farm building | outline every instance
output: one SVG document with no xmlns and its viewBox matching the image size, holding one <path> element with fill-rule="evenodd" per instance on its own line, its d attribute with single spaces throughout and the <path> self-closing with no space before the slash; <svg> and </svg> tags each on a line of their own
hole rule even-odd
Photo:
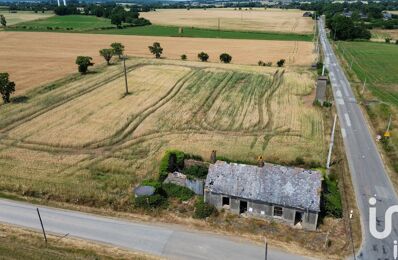
<svg viewBox="0 0 398 260">
<path fill-rule="evenodd" d="M 272 218 L 277 219 L 295 226 L 310 230 L 316 230 L 318 217 L 320 210 L 320 201 L 322 177 L 318 171 L 307 170 L 299 168 L 288 167 L 265 163 L 262 167 L 218 161 L 214 164 L 210 165 L 209 172 L 205 184 L 204 196 L 206 202 L 213 205 L 219 209 L 226 208 L 235 213 L 240 214 L 245 213 L 249 216 L 264 218 Z"/>
</svg>

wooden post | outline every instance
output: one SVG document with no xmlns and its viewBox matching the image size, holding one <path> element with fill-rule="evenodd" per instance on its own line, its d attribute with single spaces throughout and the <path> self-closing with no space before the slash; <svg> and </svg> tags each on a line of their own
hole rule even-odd
<svg viewBox="0 0 398 260">
<path fill-rule="evenodd" d="M 265 260 L 267 260 L 268 253 L 267 250 L 268 252 L 268 247 L 267 240 L 268 239 L 264 238 L 265 246 Z"/>
<path fill-rule="evenodd" d="M 37 211 L 39 218 L 42 229 L 42 230 L 44 237 L 46 245 L 47 245 L 48 242 L 47 239 L 44 227 L 40 213 L 38 208 L 37 207 Z"/>
<path fill-rule="evenodd" d="M 126 90 L 125 95 L 128 95 L 129 93 L 128 87 L 127 74 L 125 60 L 126 60 L 126 56 L 124 56 L 123 59 L 124 70 L 125 80 L 125 88 Z"/>
</svg>

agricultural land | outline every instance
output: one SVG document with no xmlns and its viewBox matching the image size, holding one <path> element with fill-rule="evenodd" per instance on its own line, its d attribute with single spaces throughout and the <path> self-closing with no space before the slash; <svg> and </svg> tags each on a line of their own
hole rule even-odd
<svg viewBox="0 0 398 260">
<path fill-rule="evenodd" d="M 348 67 L 352 63 L 352 69 L 355 77 L 352 77 L 356 87 L 364 99 L 364 103 L 374 125 L 377 134 L 384 135 L 390 115 L 398 115 L 398 77 L 396 70 L 398 63 L 398 49 L 396 45 L 392 44 L 368 42 L 339 42 L 337 48 L 339 52 L 344 58 Z M 388 144 L 383 144 L 392 161 L 392 168 L 398 173 L 398 132 L 397 128 L 398 124 L 397 119 L 393 116 L 393 120 L 391 128 L 391 137 Z M 363 91 L 363 84 L 366 80 L 365 91 Z"/>
<path fill-rule="evenodd" d="M 39 19 L 43 19 L 48 18 L 53 16 L 55 15 L 51 12 L 47 12 L 43 13 L 40 12 L 36 13 L 28 11 L 20 11 L 16 13 L 11 13 L 7 11 L 3 10 L 0 10 L 0 15 L 4 15 L 6 19 L 7 23 L 8 26 L 24 22 L 31 21 Z"/>
<path fill-rule="evenodd" d="M 292 161 L 300 155 L 307 161 L 322 162 L 325 156 L 324 124 L 321 109 L 312 106 L 313 74 L 305 71 L 297 72 L 291 70 L 191 62 L 140 59 L 136 58 L 128 61 L 128 82 L 131 93 L 124 97 L 124 84 L 121 66 L 100 67 L 97 72 L 82 76 L 71 76 L 53 83 L 31 90 L 11 104 L 1 105 L 0 126 L 1 141 L 0 146 L 0 189 L 4 191 L 93 206 L 110 206 L 116 209 L 124 209 L 130 205 L 130 189 L 143 179 L 156 176 L 159 158 L 167 148 L 174 148 L 207 157 L 211 148 L 217 149 L 219 153 L 229 158 L 254 161 L 258 155 L 263 155 L 267 161 L 285 163 Z"/>
<path fill-rule="evenodd" d="M 79 55 L 92 56 L 95 63 L 102 63 L 103 59 L 99 55 L 98 50 L 107 47 L 113 42 L 122 42 L 126 47 L 126 53 L 131 56 L 152 57 L 147 47 L 155 41 L 159 41 L 164 49 L 163 56 L 168 59 L 180 59 L 181 54 L 186 54 L 190 61 L 197 60 L 197 54 L 202 51 L 207 52 L 210 57 L 209 62 L 219 62 L 218 56 L 224 52 L 228 52 L 233 58 L 232 63 L 256 65 L 259 60 L 276 63 L 280 59 L 285 59 L 287 67 L 309 67 L 315 59 L 315 53 L 313 53 L 313 46 L 312 42 L 294 41 L 272 41 L 240 40 L 213 39 L 137 36 L 103 35 L 63 33 L 21 32 L 6 31 L 0 33 L 0 45 L 5 46 L 15 46 L 15 48 L 0 48 L 0 56 L 7 60 L 7 63 L 0 63 L 0 71 L 7 71 L 12 79 L 17 85 L 17 93 L 23 93 L 27 90 L 63 77 L 76 71 L 75 58 Z"/>
<path fill-rule="evenodd" d="M 151 25 L 131 27 L 126 27 L 121 29 L 112 24 L 110 19 L 95 16 L 75 15 L 69 15 L 67 16 L 56 16 L 46 19 L 24 22 L 7 28 L 7 30 L 18 31 L 34 31 L 80 33 L 111 34 L 122 35 L 134 35 L 157 36 L 205 38 L 245 39 L 266 40 L 279 40 L 302 41 L 312 41 L 314 36 L 309 33 L 303 34 L 297 34 L 289 32 L 279 31 L 261 32 L 263 31 L 247 31 L 243 28 L 240 30 L 216 30 L 212 28 L 203 28 L 185 27 L 181 33 L 179 26 L 165 25 Z M 307 18 L 310 22 L 312 20 Z"/>
<path fill-rule="evenodd" d="M 189 10 L 183 9 L 160 9 L 156 11 L 141 13 L 141 16 L 149 20 L 156 25 L 163 25 L 214 29 L 244 31 L 259 31 L 284 33 L 307 34 L 312 34 L 314 23 L 312 19 L 307 17 L 303 17 L 303 11 L 299 10 L 266 9 L 262 8 L 257 8 L 250 10 L 237 10 L 226 8 L 213 8 L 211 9 L 193 9 Z"/>
</svg>

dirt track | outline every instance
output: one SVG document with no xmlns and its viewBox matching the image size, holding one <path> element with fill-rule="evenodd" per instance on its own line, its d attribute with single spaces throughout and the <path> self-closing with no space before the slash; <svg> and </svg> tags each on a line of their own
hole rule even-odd
<svg viewBox="0 0 398 260">
<path fill-rule="evenodd" d="M 22 93 L 26 90 L 65 76 L 76 71 L 75 58 L 79 55 L 92 56 L 95 63 L 103 63 L 103 59 L 98 54 L 99 49 L 108 47 L 111 42 L 122 42 L 126 47 L 127 55 L 151 57 L 147 47 L 155 41 L 159 41 L 164 49 L 164 58 L 179 59 L 181 54 L 187 54 L 189 60 L 197 60 L 197 53 L 204 51 L 210 54 L 210 62 L 218 62 L 218 56 L 223 52 L 227 52 L 233 56 L 232 62 L 238 64 L 257 64 L 258 60 L 271 61 L 275 64 L 277 60 L 284 58 L 287 65 L 309 66 L 314 59 L 313 44 L 309 42 L 276 41 L 240 40 L 219 39 L 185 38 L 140 36 L 100 35 L 61 33 L 17 32 L 0 32 L 0 55 L 1 59 L 0 66 L 0 71 L 10 72 L 10 79 L 17 83 L 17 93 Z"/>
</svg>

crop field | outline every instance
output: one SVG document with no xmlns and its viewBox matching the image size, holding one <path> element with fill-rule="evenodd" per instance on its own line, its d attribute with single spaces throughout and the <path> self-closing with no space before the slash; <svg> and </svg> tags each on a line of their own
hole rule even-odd
<svg viewBox="0 0 398 260">
<path fill-rule="evenodd" d="M 183 9 L 160 9 L 156 11 L 141 13 L 141 16 L 150 20 L 153 24 L 160 25 L 205 28 L 226 30 L 249 31 L 284 32 L 286 33 L 307 34 L 312 34 L 314 23 L 312 19 L 307 17 L 303 17 L 303 11 L 299 10 L 265 9 L 241 10 L 215 8 L 217 9 L 193 9 L 189 10 Z"/>
<path fill-rule="evenodd" d="M 0 14 L 4 15 L 6 19 L 7 23 L 7 26 L 16 24 L 24 22 L 47 18 L 52 16 L 55 14 L 48 12 L 43 13 L 39 12 L 37 13 L 26 11 L 20 11 L 16 13 L 8 13 L 10 12 L 4 10 L 0 10 Z"/>
<path fill-rule="evenodd" d="M 66 16 L 53 16 L 46 19 L 42 19 L 33 21 L 30 21 L 18 24 L 18 27 L 32 27 L 32 29 L 41 30 L 47 30 L 48 26 L 52 28 L 52 30 L 61 29 L 73 28 L 73 30 L 77 31 L 81 31 L 100 28 L 105 27 L 117 27 L 112 25 L 109 19 L 94 16 L 76 15 L 68 15 Z"/>
<path fill-rule="evenodd" d="M 398 40 L 398 30 L 396 29 L 387 30 L 377 29 L 373 29 L 372 31 L 371 29 L 372 37 L 372 41 L 376 41 L 385 42 L 386 37 L 387 38 L 390 38 L 394 40 Z"/>
<path fill-rule="evenodd" d="M 186 54 L 189 60 L 197 60 L 197 54 L 202 51 L 207 52 L 210 56 L 209 62 L 219 62 L 218 56 L 224 52 L 228 52 L 233 57 L 232 64 L 247 64 L 256 65 L 259 60 L 270 61 L 275 65 L 279 59 L 286 59 L 286 66 L 301 66 L 309 67 L 314 60 L 313 46 L 312 42 L 284 41 L 232 40 L 220 39 L 201 39 L 185 38 L 138 36 L 102 35 L 67 33 L 18 32 L 0 32 L 0 46 L 13 46 L 13 48 L 0 48 L 0 57 L 5 59 L 8 63 L 0 63 L 0 70 L 9 72 L 11 80 L 16 82 L 17 93 L 21 94 L 30 89 L 50 82 L 77 71 L 75 63 L 76 56 L 80 55 L 91 56 L 96 64 L 105 62 L 99 55 L 98 51 L 103 48 L 107 48 L 113 42 L 120 42 L 124 44 L 128 55 L 143 57 L 152 57 L 147 47 L 157 40 L 164 49 L 163 57 L 170 59 L 180 59 L 181 54 Z"/>
<path fill-rule="evenodd" d="M 171 148 L 179 149 L 208 158 L 212 149 L 218 150 L 218 154 L 234 159 L 255 161 L 257 156 L 262 155 L 270 162 L 290 162 L 301 156 L 307 161 L 323 162 L 325 155 L 324 125 L 321 109 L 312 106 L 314 85 L 313 73 L 284 69 L 252 67 L 247 66 L 134 58 L 127 61 L 130 94 L 125 96 L 122 66 L 111 66 L 84 76 L 73 76 L 27 92 L 22 102 L 0 105 L 0 189 L 19 194 L 93 206 L 109 206 L 115 209 L 126 209 L 130 204 L 130 189 L 144 178 L 156 177 L 159 160 L 165 150 Z"/>
<path fill-rule="evenodd" d="M 360 81 L 360 88 L 362 88 L 362 82 L 366 81 L 366 90 L 363 94 L 365 99 L 373 101 L 367 108 L 370 117 L 377 133 L 383 135 L 386 130 L 390 115 L 392 116 L 391 135 L 389 143 L 385 150 L 391 159 L 394 171 L 398 173 L 398 81 L 398 76 L 397 72 L 398 60 L 398 49 L 396 44 L 392 44 L 369 42 L 345 42 L 338 45 L 339 52 L 343 55 L 347 63 L 353 61 L 352 67 L 353 71 Z M 391 178 L 396 182 L 396 174 Z"/>
</svg>

